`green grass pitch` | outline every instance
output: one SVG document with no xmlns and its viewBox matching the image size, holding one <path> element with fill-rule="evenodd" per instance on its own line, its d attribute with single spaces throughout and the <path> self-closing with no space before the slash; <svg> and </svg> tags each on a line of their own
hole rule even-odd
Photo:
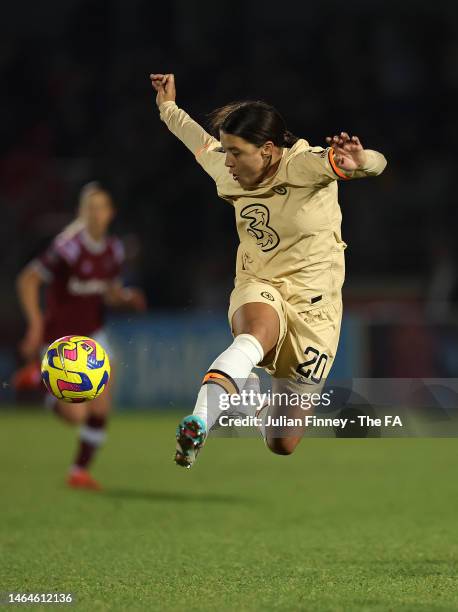
<svg viewBox="0 0 458 612">
<path fill-rule="evenodd" d="M 305 439 L 295 455 L 288 457 L 273 456 L 259 439 L 210 439 L 192 471 L 177 468 L 172 461 L 176 415 L 122 415 L 113 417 L 107 445 L 98 458 L 93 471 L 106 488 L 102 493 L 74 492 L 62 484 L 75 444 L 75 431 L 42 411 L 0 410 L 0 592 L 73 592 L 77 601 L 71 610 L 202 610 L 413 611 L 458 610 L 458 483 L 458 441 L 454 439 Z"/>
</svg>

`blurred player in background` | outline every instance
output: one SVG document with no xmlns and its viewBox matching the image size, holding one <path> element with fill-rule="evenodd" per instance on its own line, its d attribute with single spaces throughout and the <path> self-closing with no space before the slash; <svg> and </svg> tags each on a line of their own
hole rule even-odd
<svg viewBox="0 0 458 612">
<path fill-rule="evenodd" d="M 115 214 L 114 205 L 110 194 L 97 183 L 93 182 L 86 185 L 81 191 L 77 218 L 58 235 L 46 251 L 27 265 L 18 276 L 17 283 L 18 295 L 27 323 L 27 330 L 19 349 L 27 362 L 35 361 L 52 341 L 69 334 L 81 335 L 93 337 L 111 354 L 103 328 L 106 306 L 144 311 L 146 307 L 145 298 L 140 290 L 132 288 L 123 288 L 120 277 L 124 254 L 122 243 L 117 237 L 108 235 L 108 228 Z M 69 423 L 81 425 L 78 450 L 67 480 L 71 487 L 97 489 L 101 487 L 89 474 L 88 469 L 97 449 L 105 441 L 107 420 L 111 407 L 111 380 L 103 395 L 87 403 L 73 404 L 58 400 L 53 396 L 48 397 L 56 414 Z M 44 313 L 40 306 L 40 288 L 46 283 L 46 300 Z"/>
<path fill-rule="evenodd" d="M 387 164 L 384 156 L 375 151 L 365 150 L 357 137 L 343 132 L 327 139 L 329 148 L 313 147 L 287 130 L 283 119 L 275 108 L 263 102 L 235 102 L 212 113 L 212 128 L 217 138 L 210 135 L 175 103 L 176 94 L 174 74 L 151 74 L 151 79 L 162 121 L 194 154 L 197 161 L 215 181 L 218 195 L 234 206 L 240 243 L 237 258 L 235 287 L 230 297 L 229 320 L 235 340 L 212 364 L 204 377 L 193 414 L 182 420 L 177 429 L 176 463 L 185 467 L 191 466 L 209 431 L 221 415 L 221 396 L 235 396 L 256 380 L 252 367 L 260 366 L 273 376 L 272 389 L 275 393 L 321 390 L 332 365 L 337 349 L 342 313 L 341 291 L 344 279 L 344 243 L 341 236 L 341 213 L 337 197 L 337 181 L 380 174 Z M 291 454 L 304 434 L 304 427 L 280 432 L 268 426 L 270 418 L 305 415 L 291 414 L 291 406 L 273 404 L 265 406 L 258 416 L 266 443 L 274 453 Z"/>
</svg>

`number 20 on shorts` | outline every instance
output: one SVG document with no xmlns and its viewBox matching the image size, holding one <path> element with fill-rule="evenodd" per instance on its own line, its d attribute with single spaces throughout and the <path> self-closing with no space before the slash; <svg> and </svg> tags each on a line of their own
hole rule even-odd
<svg viewBox="0 0 458 612">
<path fill-rule="evenodd" d="M 324 373 L 328 359 L 328 357 L 325 353 L 321 353 L 313 347 L 310 346 L 305 349 L 304 353 L 308 360 L 298 365 L 296 372 L 305 378 L 310 380 L 314 383 L 320 383 Z"/>
</svg>

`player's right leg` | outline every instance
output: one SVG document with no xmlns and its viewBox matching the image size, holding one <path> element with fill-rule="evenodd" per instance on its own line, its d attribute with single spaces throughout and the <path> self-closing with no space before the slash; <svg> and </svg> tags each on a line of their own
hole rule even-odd
<svg viewBox="0 0 458 612">
<path fill-rule="evenodd" d="M 180 466 L 190 468 L 203 445 L 210 430 L 221 415 L 221 395 L 239 394 L 244 387 L 253 367 L 268 359 L 275 350 L 280 334 L 280 325 L 278 313 L 272 305 L 261 302 L 250 302 L 242 305 L 235 311 L 232 320 L 232 327 L 235 338 L 233 342 L 211 365 L 204 378 L 198 396 L 193 414 L 184 418 L 178 426 L 176 435 L 177 443 L 175 461 Z"/>
</svg>

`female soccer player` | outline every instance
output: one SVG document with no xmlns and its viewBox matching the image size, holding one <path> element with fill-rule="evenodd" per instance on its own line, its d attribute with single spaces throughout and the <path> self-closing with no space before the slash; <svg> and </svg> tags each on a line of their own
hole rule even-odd
<svg viewBox="0 0 458 612">
<path fill-rule="evenodd" d="M 229 320 L 235 340 L 212 364 L 204 377 L 193 414 L 182 420 L 177 429 L 176 463 L 186 467 L 191 466 L 210 429 L 221 414 L 217 397 L 237 394 L 245 388 L 253 367 L 261 366 L 273 377 L 271 390 L 293 390 L 299 382 L 305 390 L 321 388 L 330 370 L 337 349 L 342 313 L 341 291 L 344 279 L 344 250 L 346 246 L 341 237 L 341 213 L 337 197 L 337 181 L 380 174 L 387 164 L 384 156 L 375 151 L 364 149 L 359 139 L 344 132 L 328 138 L 329 148 L 313 147 L 287 130 L 283 119 L 276 109 L 263 102 L 244 101 L 230 104 L 212 113 L 212 128 L 218 139 L 210 135 L 175 104 L 176 93 L 174 74 L 151 74 L 151 79 L 162 121 L 194 154 L 197 161 L 215 181 L 218 195 L 234 206 L 240 243 L 237 256 L 235 287 L 230 297 Z M 262 430 L 269 449 L 278 454 L 292 454 L 303 434 L 303 427 L 281 432 L 264 426 Z M 289 413 L 284 406 L 269 405 L 262 412 L 263 423 L 268 426 L 269 418 Z"/>
<path fill-rule="evenodd" d="M 56 237 L 49 248 L 38 258 L 29 263 L 18 276 L 17 286 L 20 302 L 27 320 L 27 332 L 19 348 L 26 360 L 36 359 L 41 351 L 57 338 L 70 334 L 90 336 L 100 342 L 109 353 L 107 340 L 103 330 L 105 306 L 122 307 L 142 311 L 147 307 L 141 290 L 130 288 L 123 288 L 120 281 L 121 266 L 123 261 L 123 248 L 120 241 L 107 233 L 115 212 L 110 194 L 97 183 L 90 183 L 81 190 L 78 218 Z M 73 487 L 97 489 L 101 486 L 89 475 L 88 468 L 98 447 L 103 443 L 108 415 L 111 408 L 110 384 L 102 395 L 87 403 L 71 404 L 50 397 L 56 414 L 68 422 L 81 425 L 78 451 L 68 477 L 68 484 Z M 43 283 L 47 284 L 45 313 L 40 309 L 40 288 Z"/>
</svg>

